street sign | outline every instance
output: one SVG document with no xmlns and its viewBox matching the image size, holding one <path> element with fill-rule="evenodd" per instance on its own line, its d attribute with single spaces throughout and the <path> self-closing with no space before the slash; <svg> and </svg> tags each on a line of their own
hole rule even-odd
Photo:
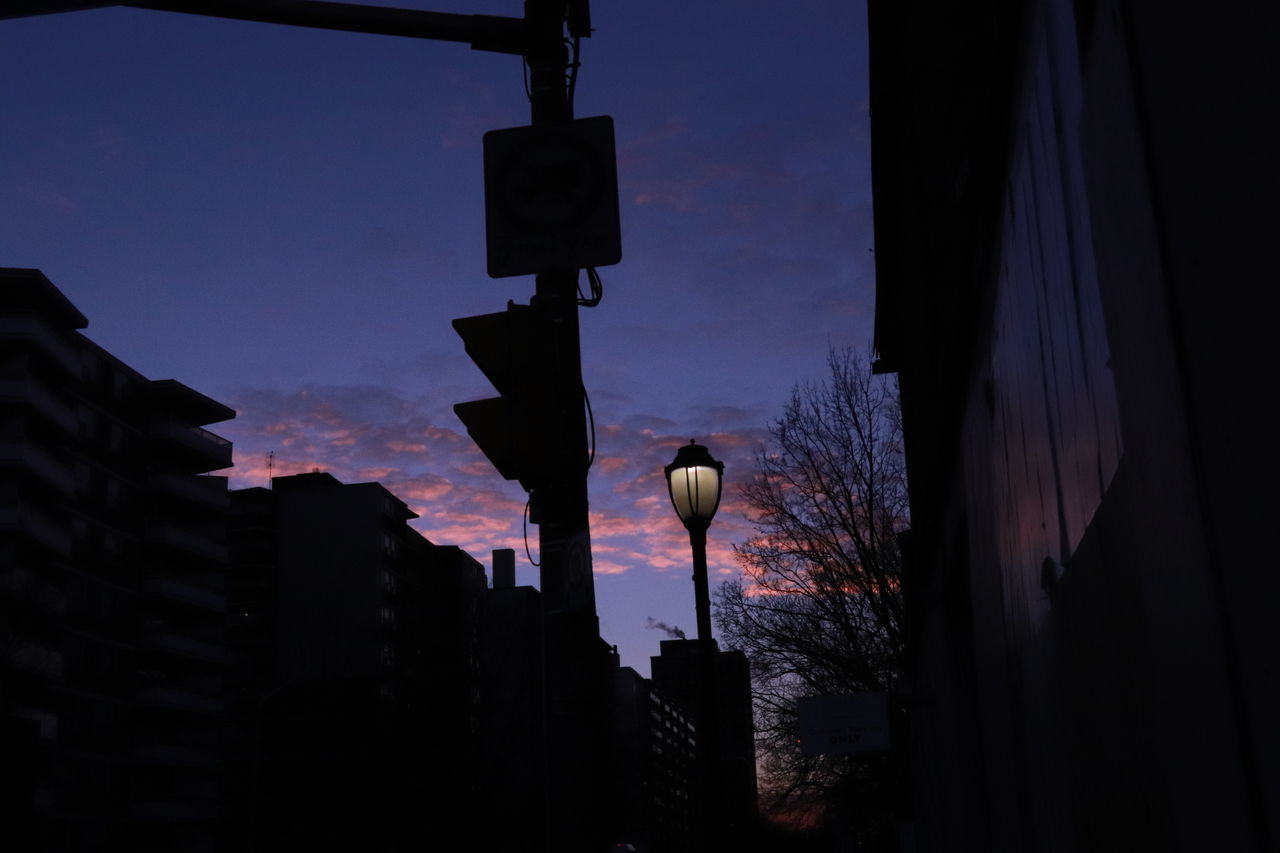
<svg viewBox="0 0 1280 853">
<path fill-rule="evenodd" d="M 797 707 L 799 717 L 801 750 L 807 756 L 888 751 L 890 747 L 887 696 L 882 691 L 856 694 L 804 697 L 799 700 Z"/>
<path fill-rule="evenodd" d="M 494 278 L 611 265 L 621 260 L 621 250 L 613 122 L 609 116 L 490 131 L 484 135 L 486 222 L 488 274 Z"/>
</svg>

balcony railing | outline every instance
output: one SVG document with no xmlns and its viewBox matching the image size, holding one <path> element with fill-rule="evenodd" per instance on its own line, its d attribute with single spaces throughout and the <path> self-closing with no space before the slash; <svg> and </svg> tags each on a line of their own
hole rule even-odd
<svg viewBox="0 0 1280 853">
<path fill-rule="evenodd" d="M 185 603 L 220 613 L 226 609 L 227 599 L 225 592 L 212 583 L 197 584 L 171 578 L 151 576 L 143 579 L 142 586 L 143 593 L 153 597 Z"/>
<path fill-rule="evenodd" d="M 224 544 L 212 539 L 195 529 L 172 522 L 159 521 L 149 525 L 147 532 L 147 543 L 153 546 L 162 546 L 211 561 L 222 563 L 226 558 L 226 548 Z"/>
<path fill-rule="evenodd" d="M 74 348 L 41 322 L 28 318 L 0 318 L 0 339 L 12 341 L 27 341 L 47 356 L 69 375 L 79 376 L 81 365 L 79 353 Z"/>
<path fill-rule="evenodd" d="M 193 432 L 205 439 L 217 445 L 229 448 L 232 446 L 232 441 L 200 427 L 189 427 Z"/>
<path fill-rule="evenodd" d="M 139 688 L 136 693 L 138 702 L 144 705 L 164 709 L 185 711 L 204 714 L 217 714 L 222 710 L 222 703 L 220 697 L 172 687 L 152 686 Z"/>
<path fill-rule="evenodd" d="M 140 763 L 197 767 L 215 767 L 219 762 L 219 756 L 216 748 L 162 743 L 140 743 L 134 747 L 134 759 Z"/>
<path fill-rule="evenodd" d="M 38 575 L 25 566 L 12 566 L 6 571 L 0 569 L 0 596 L 19 602 L 55 617 L 64 617 L 67 609 L 67 596 L 64 590 L 54 583 L 45 575 Z"/>
<path fill-rule="evenodd" d="M 42 482 L 65 495 L 73 494 L 76 487 L 75 476 L 68 466 L 38 445 L 27 442 L 12 441 L 0 443 L 0 468 L 11 467 L 38 478 Z"/>
<path fill-rule="evenodd" d="M 197 457 L 200 470 L 217 470 L 232 466 L 232 442 L 205 429 L 168 422 L 160 422 L 152 425 L 149 432 L 152 437 Z"/>
<path fill-rule="evenodd" d="M 0 529 L 8 529 L 44 546 L 60 556 L 68 556 L 71 552 L 71 539 L 65 526 L 49 520 L 29 507 L 0 507 Z"/>
<path fill-rule="evenodd" d="M 137 820 L 183 821 L 214 821 L 219 815 L 218 805 L 211 803 L 205 803 L 144 801 L 133 803 L 130 808 L 130 816 Z"/>
<path fill-rule="evenodd" d="M 25 406 L 30 408 L 67 434 L 74 435 L 78 429 L 78 419 L 75 406 L 61 399 L 47 387 L 29 376 L 14 377 L 5 376 L 0 378 L 0 400 L 6 403 Z"/>
<path fill-rule="evenodd" d="M 153 475 L 152 484 L 157 491 L 182 498 L 205 508 L 224 509 L 229 505 L 225 479 L 218 477 L 206 477 L 166 473 Z"/>
<path fill-rule="evenodd" d="M 187 658 L 192 658 L 212 663 L 223 663 L 226 657 L 225 649 L 222 644 L 207 641 L 181 634 L 170 628 L 157 626 L 149 626 L 142 629 L 140 637 L 140 645 L 144 650 L 158 651 Z"/>
</svg>

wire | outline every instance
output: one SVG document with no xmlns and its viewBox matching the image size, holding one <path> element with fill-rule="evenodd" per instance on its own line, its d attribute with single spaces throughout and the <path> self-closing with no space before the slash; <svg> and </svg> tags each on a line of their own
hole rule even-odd
<svg viewBox="0 0 1280 853">
<path fill-rule="evenodd" d="M 566 47 L 571 51 L 571 58 L 566 67 L 565 88 L 566 102 L 569 115 L 572 115 L 578 75 L 578 71 L 580 67 L 580 37 L 565 40 Z M 522 73 L 524 89 L 528 100 L 533 101 L 531 78 L 531 69 L 527 57 L 522 57 Z"/>
<path fill-rule="evenodd" d="M 535 567 L 540 567 L 541 563 L 533 559 L 529 546 L 528 525 L 529 513 L 531 498 L 527 498 L 522 518 L 523 524 L 523 534 L 525 551 L 530 564 Z"/>
<path fill-rule="evenodd" d="M 603 284 L 600 276 L 594 268 L 588 268 L 586 269 L 591 295 L 588 297 L 582 293 L 580 283 L 578 287 L 578 305 L 582 307 L 594 307 L 600 304 L 603 294 Z"/>
<path fill-rule="evenodd" d="M 576 36 L 566 42 L 572 52 L 572 57 L 568 66 L 567 89 L 567 103 L 571 114 L 573 109 L 576 86 L 580 64 L 580 38 Z"/>
<path fill-rule="evenodd" d="M 588 472 L 593 465 L 596 453 L 596 432 L 593 411 L 588 393 L 584 384 L 582 387 L 582 393 L 587 412 L 590 430 L 590 445 L 587 466 Z"/>
<path fill-rule="evenodd" d="M 592 297 L 593 301 L 590 307 L 600 304 L 603 294 L 603 283 L 601 278 L 597 271 L 594 267 L 589 267 L 587 271 L 588 278 L 591 285 Z"/>
</svg>

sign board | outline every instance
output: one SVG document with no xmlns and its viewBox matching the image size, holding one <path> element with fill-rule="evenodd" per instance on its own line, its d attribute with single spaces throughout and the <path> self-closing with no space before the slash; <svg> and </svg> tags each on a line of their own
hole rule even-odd
<svg viewBox="0 0 1280 853">
<path fill-rule="evenodd" d="M 806 697 L 799 699 L 797 710 L 799 717 L 801 750 L 805 756 L 809 756 L 888 751 L 890 747 L 887 695 L 881 691 L 856 694 Z"/>
<path fill-rule="evenodd" d="M 615 147 L 612 117 L 597 117 L 491 131 L 484 135 L 486 225 L 488 274 L 494 278 L 561 270 L 571 270 L 616 264 L 621 258 Z"/>
</svg>

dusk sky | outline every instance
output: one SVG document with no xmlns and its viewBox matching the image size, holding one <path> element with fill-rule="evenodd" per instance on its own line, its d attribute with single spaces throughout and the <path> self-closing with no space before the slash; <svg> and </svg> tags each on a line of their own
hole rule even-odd
<svg viewBox="0 0 1280 853">
<path fill-rule="evenodd" d="M 490 467 L 452 412 L 452 404 L 494 394 L 449 325 L 453 318 L 502 310 L 508 299 L 527 303 L 533 277 L 490 279 L 485 272 L 482 134 L 529 123 L 520 59 L 460 45 L 116 8 L 0 22 L 0 198 L 0 266 L 40 268 L 89 319 L 87 336 L 151 379 L 175 378 L 237 410 L 237 419 L 210 428 L 236 443 L 232 488 L 267 485 L 267 453 L 274 451 L 276 475 L 322 469 L 347 482 L 380 481 L 421 515 L 414 525 L 435 543 L 461 546 L 487 566 L 492 548 L 516 548 L 518 584 L 538 584 L 520 533 L 525 493 Z M 753 455 L 796 382 L 822 379 L 828 345 L 866 347 L 872 334 L 873 272 L 865 3 L 845 0 L 738 0 L 732 3 L 595 1 L 592 38 L 583 40 L 575 115 L 612 115 L 618 145 L 623 261 L 602 269 L 604 300 L 581 313 L 583 372 L 597 424 L 597 457 L 588 482 L 600 631 L 643 676 L 665 633 L 645 626 L 650 618 L 695 632 L 688 538 L 669 505 L 661 468 L 693 437 L 726 463 L 726 495 L 708 537 L 712 585 L 739 572 L 730 546 L 751 534 L 736 487 L 751 475 Z M 389 2 L 382 5 L 519 17 L 520 0 Z"/>
</svg>

